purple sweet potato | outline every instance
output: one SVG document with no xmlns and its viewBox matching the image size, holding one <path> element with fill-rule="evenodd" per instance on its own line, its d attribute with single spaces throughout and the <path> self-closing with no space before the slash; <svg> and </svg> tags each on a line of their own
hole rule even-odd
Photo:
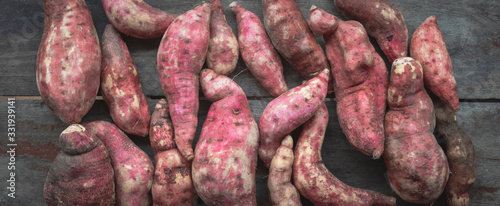
<svg viewBox="0 0 500 206">
<path fill-rule="evenodd" d="M 47 176 L 43 191 L 44 198 L 49 206 L 62 205 L 108 205 L 113 206 L 115 203 L 115 192 L 114 173 L 110 158 L 104 144 L 94 135 L 88 131 L 82 125 L 76 124 L 72 124 L 61 133 L 59 140 L 62 149 L 54 160 Z"/>
<path fill-rule="evenodd" d="M 385 117 L 385 133 L 386 139 L 383 157 L 386 165 L 389 182 L 392 189 L 405 201 L 417 204 L 431 204 L 438 198 L 445 188 L 449 174 L 448 162 L 444 153 L 433 134 L 435 126 L 435 115 L 432 101 L 424 88 L 423 77 L 423 72 L 419 62 L 409 57 L 397 59 L 393 62 L 391 72 L 390 83 L 388 91 L 388 103 L 389 109 Z"/>
<path fill-rule="evenodd" d="M 170 14 L 164 11 L 152 7 L 142 0 L 101 0 L 106 14 L 109 20 L 118 31 L 130 36 L 143 39 L 147 39 L 161 37 L 165 32 L 169 26 L 178 15 L 174 14 Z"/>
<path fill-rule="evenodd" d="M 437 24 L 436 16 L 430 16 L 422 23 L 412 35 L 410 47 L 410 55 L 421 63 L 423 69 L 425 86 L 430 89 L 433 93 L 446 103 L 446 105 L 454 110 L 459 110 L 459 100 L 457 92 L 457 86 L 454 75 L 450 56 L 449 55 L 443 37 Z"/>
<path fill-rule="evenodd" d="M 210 205 L 243 205 L 248 206 L 257 204 L 256 199 L 256 193 L 255 176 L 257 161 L 257 150 L 259 138 L 259 133 L 257 124 L 254 119 L 244 92 L 236 83 L 229 78 L 223 75 L 218 75 L 213 71 L 209 69 L 204 69 L 201 73 L 201 86 L 204 95 L 209 101 L 213 102 L 208 113 L 195 149 L 195 157 L 192 164 L 192 172 L 194 185 L 198 194 L 205 204 Z"/>
<path fill-rule="evenodd" d="M 445 190 L 448 205 L 453 206 L 467 206 L 469 202 L 469 195 L 466 191 L 474 184 L 476 177 L 476 163 L 474 147 L 470 137 L 465 132 L 462 128 L 458 126 L 457 119 L 455 112 L 442 101 L 435 97 L 432 98 L 434 104 L 436 119 L 436 131 L 444 140 L 446 150 L 446 154 L 449 165 L 450 171 L 449 179 Z"/>
<path fill-rule="evenodd" d="M 45 21 L 43 34 L 37 57 L 36 79 L 38 88 L 41 96 L 43 100 L 54 113 L 63 121 L 68 124 L 79 123 L 81 119 L 91 108 L 95 100 L 98 91 L 100 79 L 101 52 L 97 35 L 91 15 L 84 0 L 44 0 Z"/>
<path fill-rule="evenodd" d="M 259 158 L 263 161 L 265 166 L 269 168 L 271 160 L 284 137 L 308 120 L 323 103 L 327 94 L 328 81 L 330 73 L 328 69 L 324 69 L 318 76 L 311 79 L 301 85 L 289 90 L 273 100 L 267 105 L 259 120 L 260 141 L 259 150 Z"/>
<path fill-rule="evenodd" d="M 170 113 L 174 127 L 174 138 L 178 149 L 189 162 L 194 158 L 192 145 L 198 121 L 197 116 L 199 105 L 198 95 L 199 93 L 199 74 L 205 61 L 209 39 L 210 4 L 205 3 L 179 16 L 167 30 L 160 44 L 157 58 L 159 75 L 164 94 L 169 103 Z"/>
<path fill-rule="evenodd" d="M 151 120 L 149 137 L 155 156 L 155 160 L 156 164 L 152 189 L 153 205 L 164 206 L 170 205 L 175 206 L 186 206 L 193 205 L 196 196 L 191 177 L 191 163 L 187 161 L 178 150 L 175 144 L 172 123 L 169 114 L 169 107 L 167 102 L 165 99 L 161 99 L 155 107 Z"/>
<path fill-rule="evenodd" d="M 326 42 L 326 51 L 329 62 L 330 62 L 334 80 L 334 89 L 337 105 L 337 112 L 340 125 L 351 145 L 363 153 L 377 159 L 382 155 L 384 148 L 384 119 L 386 108 L 386 104 L 388 81 L 388 73 L 383 60 L 371 44 L 364 28 L 359 22 L 353 21 L 343 21 L 319 8 L 313 6 L 310 12 L 309 23 L 313 32 L 323 35 Z"/>
<path fill-rule="evenodd" d="M 310 120 L 305 123 L 296 145 L 295 152 L 295 159 L 293 165 L 293 177 L 294 183 L 301 194 L 315 205 L 395 205 L 396 199 L 376 192 L 348 186 L 337 178 L 327 169 L 322 161 L 321 154 L 321 149 L 329 117 L 326 105 L 322 105 Z"/>
<path fill-rule="evenodd" d="M 398 58 L 407 56 L 408 38 L 408 30 L 403 16 L 397 7 L 385 0 L 335 0 L 335 5 L 346 18 L 358 21 L 365 27 L 369 35 L 376 39 L 378 44 L 391 63 Z"/>
<path fill-rule="evenodd" d="M 296 187 L 291 183 L 292 173 L 292 167 L 294 162 L 293 145 L 293 141 L 292 137 L 288 135 L 288 136 L 284 138 L 280 146 L 277 150 L 271 162 L 269 170 L 269 175 L 268 179 L 267 184 L 269 190 L 269 194 L 270 200 L 273 206 L 301 206 L 300 195 Z"/>
<path fill-rule="evenodd" d="M 92 122 L 86 122 L 83 124 L 86 128 L 103 142 L 110 156 L 115 176 L 116 194 L 116 201 L 117 205 L 129 205 L 133 206 L 146 205 L 151 205 L 151 196 L 150 192 L 153 180 L 153 175 L 154 167 L 148 155 L 137 146 L 131 139 L 116 126 L 112 123 L 104 121 L 94 121 Z"/>
<path fill-rule="evenodd" d="M 130 134 L 145 137 L 149 131 L 150 110 L 143 92 L 137 71 L 137 68 L 131 56 L 125 43 L 122 39 L 120 35 L 110 23 L 105 28 L 102 39 L 102 52 L 103 56 L 102 60 L 101 83 L 101 94 L 109 109 L 114 123 L 121 129 Z"/>
<path fill-rule="evenodd" d="M 302 14 L 296 1 L 294 0 L 262 0 L 262 4 L 264 19 L 264 26 L 274 46 L 277 50 L 290 64 L 295 70 L 299 72 L 302 77 L 309 79 L 319 74 L 322 70 L 330 68 L 323 50 L 317 42 L 306 21 Z M 282 141 L 280 140 L 278 144 Z"/>
<path fill-rule="evenodd" d="M 211 0 L 210 34 L 210 38 L 206 60 L 207 66 L 211 69 L 213 69 L 216 73 L 228 76 L 233 72 L 236 67 L 238 60 L 239 55 L 238 46 L 238 41 L 230 26 L 227 23 L 226 18 L 223 12 L 223 8 L 222 4 L 220 0 Z"/>
<path fill-rule="evenodd" d="M 234 14 L 235 13 L 238 26 L 238 37 L 240 52 L 243 60 L 250 71 L 253 75 L 272 96 L 276 97 L 287 91 L 288 88 L 284 79 L 282 62 L 278 53 L 272 44 L 268 36 L 260 19 L 253 13 L 243 8 L 236 2 L 232 2 L 230 6 Z"/>
</svg>

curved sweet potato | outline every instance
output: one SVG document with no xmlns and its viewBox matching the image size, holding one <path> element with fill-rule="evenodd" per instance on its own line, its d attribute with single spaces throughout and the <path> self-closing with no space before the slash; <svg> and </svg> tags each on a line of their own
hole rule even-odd
<svg viewBox="0 0 500 206">
<path fill-rule="evenodd" d="M 421 63 L 423 69 L 425 86 L 429 88 L 433 93 L 446 103 L 446 105 L 456 111 L 459 110 L 459 100 L 457 92 L 457 86 L 454 75 L 450 56 L 449 55 L 442 35 L 437 24 L 436 16 L 429 16 L 416 30 L 412 36 L 410 46 L 410 55 Z"/>
<path fill-rule="evenodd" d="M 81 119 L 91 108 L 95 100 L 99 87 L 101 67 L 101 51 L 96 31 L 94 26 L 93 21 L 85 1 L 81 0 L 44 0 L 45 19 L 44 30 L 37 56 L 37 63 L 36 78 L 37 84 L 41 97 L 51 110 L 63 121 L 68 124 L 79 123 Z"/>
<path fill-rule="evenodd" d="M 197 116 L 199 105 L 198 97 L 199 91 L 199 74 L 205 61 L 209 39 L 210 4 L 204 2 L 203 4 L 179 16 L 167 30 L 160 44 L 157 57 L 159 76 L 163 91 L 166 98 L 169 103 L 170 113 L 174 127 L 175 141 L 178 149 L 189 162 L 194 158 L 192 146 L 198 121 Z"/>
<path fill-rule="evenodd" d="M 238 26 L 238 36 L 239 46 L 242 58 L 248 68 L 253 75 L 272 96 L 276 97 L 287 91 L 288 88 L 284 79 L 282 62 L 278 53 L 272 44 L 268 36 L 260 19 L 253 13 L 243 8 L 236 2 L 231 2 L 230 7 L 235 14 Z"/>
<path fill-rule="evenodd" d="M 117 30 L 125 34 L 136 38 L 147 39 L 161 37 L 165 32 L 169 26 L 178 15 L 174 14 L 170 14 L 158 9 L 152 7 L 142 0 L 101 0 L 106 14 L 109 20 Z"/>
<path fill-rule="evenodd" d="M 259 138 L 259 133 L 257 124 L 254 119 L 244 92 L 236 83 L 229 78 L 223 75 L 218 75 L 213 71 L 209 69 L 204 69 L 201 73 L 201 86 L 204 95 L 209 101 L 213 102 L 208 113 L 195 149 L 195 157 L 192 164 L 192 172 L 194 185 L 198 194 L 207 205 L 256 205 L 256 194 L 255 176 L 257 161 L 257 150 Z"/>
<path fill-rule="evenodd" d="M 115 176 L 116 194 L 116 201 L 117 205 L 129 205 L 133 206 L 146 205 L 151 205 L 151 197 L 150 192 L 152 184 L 154 167 L 152 162 L 146 153 L 139 148 L 131 139 L 116 126 L 112 123 L 104 121 L 93 121 L 91 122 L 86 122 L 83 124 L 86 128 L 103 142 L 110 156 Z"/>
<path fill-rule="evenodd" d="M 127 133 L 144 137 L 148 134 L 149 130 L 150 111 L 144 93 L 143 93 L 136 66 L 131 56 L 125 43 L 122 39 L 120 35 L 110 23 L 105 28 L 102 39 L 102 53 L 103 55 L 101 69 L 101 94 L 109 109 L 113 122 Z"/>
<path fill-rule="evenodd" d="M 380 47 L 391 63 L 398 58 L 407 56 L 408 38 L 408 30 L 403 16 L 397 7 L 385 0 L 335 0 L 335 5 L 343 15 L 349 19 L 357 20 L 365 27 L 369 35 L 375 38 Z"/>
<path fill-rule="evenodd" d="M 62 149 L 54 160 L 47 176 L 43 191 L 44 198 L 49 206 L 62 205 L 109 205 L 111 206 L 115 204 L 115 191 L 114 174 L 109 155 L 104 145 L 98 138 L 88 131 L 82 125 L 76 124 L 72 124 L 61 133 L 59 139 Z"/>
<path fill-rule="evenodd" d="M 385 133 L 386 137 L 385 148 L 383 155 L 385 162 L 387 166 L 388 176 L 391 188 L 405 201 L 418 204 L 431 204 L 438 198 L 445 188 L 448 179 L 449 173 L 448 163 L 445 154 L 437 142 L 433 134 L 435 126 L 435 115 L 433 105 L 429 96 L 424 89 L 423 76 L 423 72 L 419 62 L 409 57 L 406 57 L 395 60 L 392 65 L 389 89 L 388 90 L 388 101 L 389 109 L 385 117 Z"/>
<path fill-rule="evenodd" d="M 259 120 L 260 141 L 259 150 L 259 158 L 263 161 L 265 166 L 269 168 L 270 163 L 276 151 L 284 137 L 308 120 L 323 103 L 327 94 L 329 70 L 325 68 L 318 76 L 311 79 L 301 85 L 289 90 L 273 100 L 266 106 Z"/>
<path fill-rule="evenodd" d="M 347 185 L 334 176 L 325 166 L 322 161 L 321 154 L 321 149 L 328 121 L 328 113 L 326 105 L 322 105 L 310 120 L 305 123 L 296 145 L 295 154 L 295 159 L 293 165 L 293 179 L 296 187 L 303 196 L 313 202 L 314 205 L 395 205 L 396 199 L 376 192 L 352 187 Z"/>
<path fill-rule="evenodd" d="M 309 19 L 309 23 L 313 31 L 318 34 L 322 34 L 326 42 L 326 46 L 327 56 L 331 65 L 334 82 L 334 89 L 337 105 L 337 112 L 340 125 L 351 145 L 363 153 L 377 159 L 382 155 L 384 148 L 384 119 L 386 108 L 386 104 L 388 81 L 388 75 L 386 67 L 383 60 L 371 44 L 364 28 L 359 22 L 353 21 L 343 21 L 319 8 L 313 6 L 310 11 Z"/>
</svg>

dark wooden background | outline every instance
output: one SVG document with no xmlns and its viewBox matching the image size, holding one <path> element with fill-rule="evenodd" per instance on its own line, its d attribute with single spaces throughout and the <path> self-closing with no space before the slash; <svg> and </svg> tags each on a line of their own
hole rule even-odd
<svg viewBox="0 0 500 206">
<path fill-rule="evenodd" d="M 0 15 L 0 180 L 0 205 L 45 205 L 42 193 L 46 175 L 53 160 L 59 151 L 58 136 L 68 125 L 59 120 L 41 99 L 37 89 L 35 77 L 36 66 L 35 60 L 43 29 L 43 6 L 41 0 L 1 0 L 0 7 L 4 9 Z M 477 162 L 477 179 L 470 191 L 470 205 L 500 205 L 500 37 L 500 1 L 464 0 L 460 1 L 448 0 L 435 1 L 427 0 L 412 0 L 402 1 L 390 0 L 404 15 L 410 36 L 429 15 L 436 15 L 451 57 L 458 88 L 461 109 L 457 114 L 459 124 L 471 137 L 475 147 Z M 383 160 L 373 160 L 357 151 L 349 145 L 338 124 L 334 95 L 329 95 L 326 101 L 329 109 L 330 119 L 322 152 L 323 160 L 329 170 L 341 180 L 352 186 L 376 191 L 392 196 L 397 196 L 391 189 L 386 178 L 386 169 Z M 129 37 L 123 37 L 137 66 L 141 82 L 151 108 L 163 97 L 157 72 L 156 55 L 160 39 L 142 40 Z M 240 60 L 237 68 L 231 76 L 246 92 L 254 117 L 258 121 L 261 113 L 272 98 L 259 84 Z M 7 196 L 7 181 L 9 177 L 7 147 L 7 97 L 16 97 L 16 127 L 16 198 L 12 199 Z M 172 1 L 146 0 L 151 6 L 173 13 L 181 14 L 197 5 L 201 1 Z M 108 21 L 105 15 L 100 0 L 86 0 L 100 37 Z M 259 205 L 269 205 L 266 185 L 268 173 L 259 160 L 256 180 L 258 201 Z M 333 0 L 297 0 L 304 16 L 308 16 L 309 8 L 314 4 L 337 16 L 341 16 L 334 6 Z M 107 107 L 99 96 L 91 110 L 83 120 L 111 120 Z M 303 80 L 284 60 L 286 82 L 290 88 L 299 85 Z M 262 18 L 261 1 L 241 0 L 240 4 Z M 207 113 L 210 103 L 201 95 L 200 102 L 198 135 Z M 222 0 L 227 20 L 237 34 L 235 17 L 228 6 L 232 1 Z M 129 137 L 153 158 L 148 138 Z M 434 205 L 446 205 L 443 194 Z M 412 205 L 405 202 L 398 198 L 398 205 Z M 324 42 L 321 36 L 316 37 L 324 48 Z M 295 140 L 299 133 L 295 132 Z"/>
</svg>

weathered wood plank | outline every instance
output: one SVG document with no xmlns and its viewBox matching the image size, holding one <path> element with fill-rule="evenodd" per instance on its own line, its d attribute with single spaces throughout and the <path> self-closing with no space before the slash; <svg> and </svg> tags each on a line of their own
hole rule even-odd
<svg viewBox="0 0 500 206">
<path fill-rule="evenodd" d="M 46 173 L 59 150 L 58 136 L 68 125 L 60 121 L 40 99 L 30 99 L 20 97 L 16 99 L 16 153 L 16 172 L 18 197 L 15 204 L 24 205 L 35 202 L 43 202 L 42 192 Z M 500 202 L 500 186 L 499 178 L 500 154 L 497 149 L 500 145 L 500 141 L 497 137 L 500 132 L 500 103 L 461 102 L 461 110 L 456 114 L 460 125 L 472 138 L 476 151 L 478 175 L 476 183 L 470 191 L 471 199 L 471 205 L 491 205 Z M 373 190 L 392 196 L 396 196 L 389 186 L 386 179 L 386 168 L 383 160 L 373 160 L 357 151 L 348 143 L 338 124 L 335 103 L 332 99 L 327 99 L 327 105 L 329 109 L 330 121 L 327 129 L 322 151 L 322 156 L 327 168 L 341 180 L 352 186 Z M 259 205 L 269 205 L 267 191 L 267 171 L 259 161 L 256 180 Z M 111 121 L 107 107 L 102 100 L 98 100 L 87 116 L 84 117 L 84 121 L 99 120 Z M 261 114 L 272 98 L 260 100 L 250 100 L 249 102 L 254 118 L 258 121 Z M 210 105 L 208 101 L 203 100 L 200 104 L 199 121 L 195 141 L 196 142 Z M 148 138 L 130 136 L 132 140 L 153 159 L 153 155 Z M 7 154 L 7 138 L 1 138 L 0 157 L 0 164 L 7 165 L 9 158 Z M 11 205 L 12 200 L 4 195 L 0 195 L 0 205 Z M 7 167 L 3 167 L 0 171 L 0 180 L 8 179 Z M 0 109 L 1 122 L 6 122 L 7 114 L 6 109 Z M 151 109 L 157 103 L 158 99 L 147 99 Z M 7 99 L 0 99 L 0 107 L 7 107 Z M 0 134 L 6 134 L 6 126 L 0 126 Z M 445 205 L 444 199 L 440 198 L 436 205 Z M 296 141 L 300 128 L 292 134 Z M 406 203 L 398 199 L 398 205 L 411 205 Z M 2 187 L 3 192 L 6 187 Z"/>
<path fill-rule="evenodd" d="M 428 15 L 436 15 L 451 55 L 458 87 L 458 91 L 460 99 L 500 99 L 500 73 L 496 72 L 500 64 L 500 33 L 498 29 L 500 20 L 500 1 L 474 1 L 470 0 L 458 2 L 450 0 L 438 1 L 429 1 L 409 0 L 411 1 L 392 1 L 401 11 L 405 17 L 410 36 Z M 1 8 L 6 8 L 0 19 L 2 26 L 0 30 L 0 46 L 2 50 L 0 57 L 0 95 L 23 95 L 34 96 L 39 95 L 36 85 L 35 76 L 36 67 L 35 62 L 37 49 L 41 39 L 43 24 L 43 7 L 41 1 L 31 0 L 2 0 L 0 4 Z M 143 40 L 132 38 L 125 38 L 130 50 L 139 70 L 139 74 L 146 96 L 163 96 L 157 73 L 156 56 L 159 39 Z M 258 83 L 247 69 L 234 80 L 242 86 L 249 97 L 265 97 L 269 95 Z M 153 6 L 174 13 L 182 13 L 190 9 L 201 1 L 169 1 L 147 0 Z M 105 25 L 109 22 L 103 11 L 100 1 L 96 0 L 88 0 L 87 3 L 92 14 L 99 36 L 101 35 Z M 336 15 L 340 16 L 334 7 L 333 0 L 297 0 L 303 14 L 307 17 L 309 8 L 314 4 Z M 286 63 L 285 78 L 290 87 L 296 86 L 302 81 L 298 74 Z M 262 19 L 261 1 L 243 0 L 239 1 L 242 6 L 255 13 Z M 232 0 L 222 0 L 228 22 L 237 34 L 235 17 L 227 6 Z M 246 69 L 241 59 L 233 76 Z M 323 37 L 317 36 L 318 41 L 324 47 Z"/>
</svg>

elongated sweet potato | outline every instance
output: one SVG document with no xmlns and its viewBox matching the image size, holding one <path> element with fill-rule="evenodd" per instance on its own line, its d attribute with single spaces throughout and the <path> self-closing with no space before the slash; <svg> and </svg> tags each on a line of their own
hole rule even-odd
<svg viewBox="0 0 500 206">
<path fill-rule="evenodd" d="M 257 150 L 259 138 L 259 133 L 257 124 L 254 119 L 244 92 L 236 83 L 229 78 L 223 75 L 218 75 L 213 71 L 209 69 L 204 69 L 201 73 L 201 86 L 204 95 L 209 101 L 213 102 L 208 113 L 195 149 L 195 157 L 192 164 L 192 172 L 194 185 L 198 194 L 207 205 L 256 205 L 256 194 L 255 176 L 257 161 Z"/>
<path fill-rule="evenodd" d="M 114 174 L 109 155 L 103 143 L 94 135 L 88 131 L 82 125 L 76 124 L 72 124 L 61 133 L 59 140 L 62 149 L 54 160 L 47 176 L 43 192 L 46 202 L 49 206 L 62 205 L 108 205 L 113 206 L 115 203 L 115 191 Z"/>
<path fill-rule="evenodd" d="M 239 54 L 238 45 L 238 41 L 230 26 L 227 23 L 226 18 L 223 12 L 223 8 L 222 4 L 220 0 L 211 0 L 210 34 L 210 38 L 206 60 L 207 66 L 215 71 L 216 73 L 228 76 L 233 72 L 236 67 L 238 60 Z"/>
<path fill-rule="evenodd" d="M 301 85 L 289 90 L 273 100 L 266 106 L 259 120 L 260 143 L 259 148 L 259 158 L 263 161 L 265 166 L 269 168 L 270 163 L 276 151 L 284 137 L 308 120 L 321 105 L 324 101 L 327 94 L 328 81 L 329 77 L 329 70 L 325 68 L 318 76 L 311 79 Z"/>
<path fill-rule="evenodd" d="M 100 79 L 101 51 L 97 35 L 92 18 L 84 0 L 44 0 L 45 19 L 44 30 L 37 57 L 36 81 L 41 97 L 51 110 L 63 121 L 68 124 L 79 123 L 81 119 L 91 108 L 95 100 L 98 91 Z"/>
<path fill-rule="evenodd" d="M 302 77 L 309 79 L 319 74 L 322 70 L 330 68 L 326 58 L 324 52 L 316 40 L 301 12 L 297 3 L 295 0 L 262 0 L 262 4 L 264 19 L 264 26 L 274 46 L 277 50 L 290 64 L 295 70 L 299 72 Z"/>
<path fill-rule="evenodd" d="M 204 2 L 203 4 L 183 14 L 176 18 L 165 34 L 160 44 L 157 58 L 159 75 L 164 94 L 169 103 L 170 113 L 174 127 L 174 138 L 178 149 L 189 162 L 193 159 L 192 141 L 193 141 L 197 125 L 197 115 L 199 107 L 198 95 L 199 93 L 199 74 L 205 61 L 208 46 L 209 36 L 210 4 Z"/>
<path fill-rule="evenodd" d="M 278 206 L 295 206 L 293 205 L 301 206 L 300 195 L 296 187 L 291 183 L 292 173 L 292 167 L 294 162 L 293 145 L 293 141 L 292 137 L 288 135 L 283 140 L 280 147 L 277 149 L 276 153 L 271 162 L 269 170 L 269 175 L 267 184 L 269 191 L 270 200 L 273 206 Z"/>
<path fill-rule="evenodd" d="M 346 18 L 358 21 L 365 27 L 369 35 L 375 38 L 378 44 L 391 63 L 398 58 L 407 56 L 408 38 L 408 30 L 403 16 L 397 7 L 385 0 L 335 0 L 335 5 Z"/>
<path fill-rule="evenodd" d="M 152 7 L 142 0 L 101 0 L 106 14 L 109 20 L 118 31 L 130 36 L 143 39 L 147 39 L 161 37 L 165 32 L 169 26 L 178 15 L 169 13 Z"/>
<path fill-rule="evenodd" d="M 467 191 L 475 181 L 476 177 L 476 163 L 474 147 L 470 137 L 465 132 L 457 123 L 457 118 L 454 111 L 443 102 L 436 97 L 432 98 L 434 104 L 436 119 L 436 128 L 437 134 L 442 136 L 445 141 L 447 159 L 449 164 L 450 172 L 449 178 L 445 190 L 447 197 L 447 203 L 451 206 L 467 206 L 469 202 L 469 195 Z"/>
<path fill-rule="evenodd" d="M 151 145 L 155 154 L 155 160 L 156 164 L 152 189 L 153 205 L 158 206 L 166 206 L 170 205 L 175 206 L 186 206 L 193 205 L 196 196 L 191 177 L 191 163 L 187 161 L 177 149 L 173 137 L 173 128 L 169 113 L 169 107 L 167 102 L 165 99 L 161 99 L 156 105 L 151 119 L 150 130 L 149 134 Z"/>
<path fill-rule="evenodd" d="M 450 56 L 449 55 L 443 37 L 437 24 L 436 16 L 430 16 L 419 26 L 412 36 L 410 46 L 410 55 L 421 63 L 423 68 L 425 85 L 437 96 L 446 103 L 446 105 L 454 110 L 459 110 L 459 100 L 457 92 L 457 87 L 454 75 Z"/>
<path fill-rule="evenodd" d="M 101 94 L 109 109 L 113 122 L 127 133 L 144 137 L 148 134 L 149 130 L 150 111 L 144 93 L 143 93 L 136 66 L 131 56 L 125 43 L 122 39 L 120 35 L 110 23 L 105 28 L 102 39 L 102 53 L 103 55 L 101 69 Z"/>
<path fill-rule="evenodd" d="M 296 145 L 295 152 L 295 159 L 293 165 L 293 177 L 294 183 L 301 194 L 315 205 L 395 205 L 396 199 L 376 192 L 352 187 L 345 184 L 328 171 L 322 161 L 321 154 L 321 149 L 329 117 L 326 105 L 322 105 L 310 120 L 305 123 Z"/>
<path fill-rule="evenodd" d="M 371 44 L 364 28 L 359 22 L 353 21 L 343 21 L 319 8 L 312 6 L 309 17 L 309 23 L 314 33 L 322 34 L 326 42 L 327 57 L 331 65 L 334 81 L 334 89 L 337 105 L 337 112 L 340 125 L 351 145 L 363 153 L 377 159 L 381 156 L 384 149 L 384 130 L 383 121 L 385 116 L 388 81 L 388 75 L 386 67 L 383 60 Z"/>
<path fill-rule="evenodd" d="M 284 79 L 282 62 L 278 53 L 272 44 L 268 36 L 260 19 L 253 13 L 243 8 L 236 2 L 231 2 L 230 7 L 236 16 L 238 27 L 238 35 L 239 47 L 242 58 L 248 68 L 253 75 L 272 96 L 276 97 L 287 91 L 288 88 Z"/>
<path fill-rule="evenodd" d="M 443 151 L 437 142 L 433 134 L 435 126 L 435 115 L 433 105 L 429 96 L 424 89 L 423 78 L 423 72 L 419 62 L 409 57 L 406 57 L 395 60 L 392 65 L 389 89 L 388 90 L 388 101 L 389 109 L 385 117 L 385 133 L 386 137 L 385 148 L 383 155 L 385 162 L 387 166 L 388 176 L 391 188 L 404 200 L 412 203 L 421 204 L 431 204 L 438 198 L 445 188 L 449 174 L 449 169 L 447 160 Z"/>
<path fill-rule="evenodd" d="M 83 125 L 92 133 L 102 141 L 109 153 L 115 176 L 116 194 L 116 201 L 117 205 L 129 205 L 133 206 L 146 205 L 151 205 L 151 197 L 150 192 L 153 180 L 153 176 L 154 166 L 146 153 L 139 148 L 131 139 L 116 126 L 112 123 L 104 121 L 94 121 L 92 122 L 85 122 Z"/>
</svg>

